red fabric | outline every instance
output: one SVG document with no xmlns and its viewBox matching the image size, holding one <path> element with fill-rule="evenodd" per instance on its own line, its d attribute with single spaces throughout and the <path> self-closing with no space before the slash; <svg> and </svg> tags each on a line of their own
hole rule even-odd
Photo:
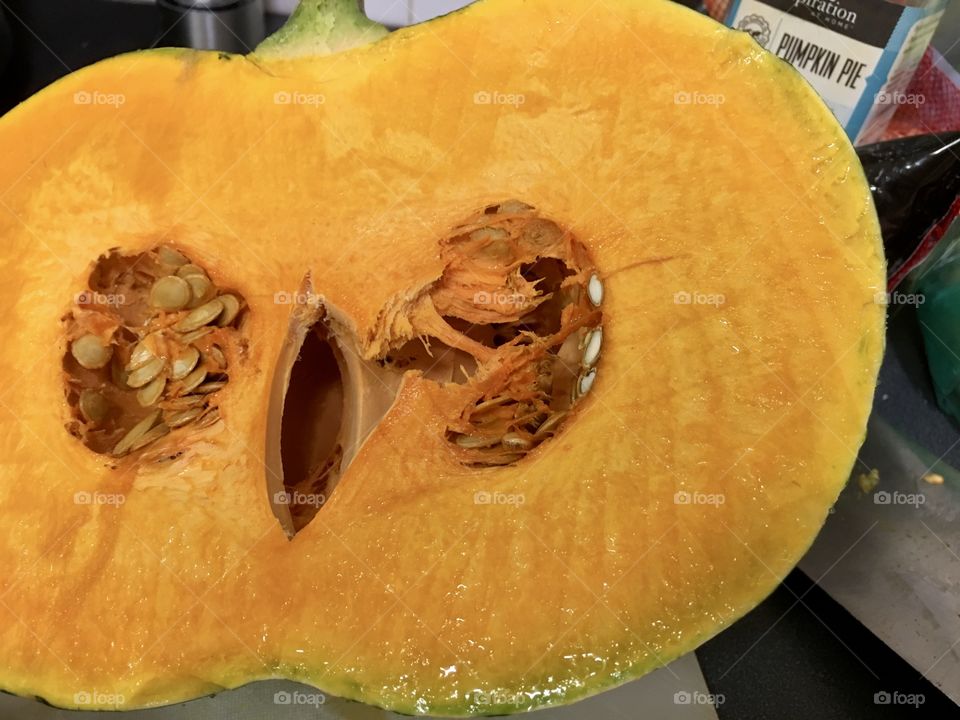
<svg viewBox="0 0 960 720">
<path fill-rule="evenodd" d="M 928 48 L 906 92 L 925 99 L 922 104 L 903 104 L 899 106 L 884 134 L 884 140 L 915 135 L 960 130 L 960 76 L 935 49 Z M 726 15 L 731 0 L 705 0 L 706 9 L 712 17 L 722 22 Z"/>
</svg>

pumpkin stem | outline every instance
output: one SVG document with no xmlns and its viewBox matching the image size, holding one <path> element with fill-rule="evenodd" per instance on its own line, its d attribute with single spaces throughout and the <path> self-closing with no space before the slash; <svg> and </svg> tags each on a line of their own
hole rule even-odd
<svg viewBox="0 0 960 720">
<path fill-rule="evenodd" d="M 388 31 L 385 27 L 368 19 L 361 9 L 357 0 L 302 0 L 286 23 L 275 33 L 260 44 L 253 53 L 256 57 L 272 59 L 289 59 L 306 56 L 324 56 L 375 42 L 386 35 Z"/>
</svg>

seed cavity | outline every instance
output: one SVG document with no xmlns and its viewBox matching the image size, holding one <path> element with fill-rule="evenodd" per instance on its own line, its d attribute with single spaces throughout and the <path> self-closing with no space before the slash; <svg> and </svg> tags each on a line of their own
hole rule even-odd
<svg viewBox="0 0 960 720">
<path fill-rule="evenodd" d="M 69 349 L 63 360 L 65 395 L 73 414 L 66 428 L 94 452 L 121 458 L 156 442 L 175 429 L 200 429 L 220 419 L 219 395 L 228 382 L 227 348 L 233 348 L 230 357 L 243 357 L 240 327 L 244 320 L 245 303 L 239 293 L 217 287 L 202 267 L 191 261 L 185 252 L 164 244 L 144 253 L 125 255 L 114 249 L 95 262 L 84 290 L 62 320 Z"/>
<path fill-rule="evenodd" d="M 442 379 L 466 384 L 474 399 L 447 425 L 446 438 L 462 463 L 475 468 L 512 465 L 557 433 L 594 380 L 602 344 L 601 311 L 603 287 L 586 246 L 560 224 L 539 214 L 535 207 L 515 199 L 487 207 L 464 220 L 439 243 L 445 267 L 442 277 L 421 299 L 408 318 L 416 336 L 442 348 L 447 366 L 460 367 L 460 373 L 446 370 Z"/>
</svg>

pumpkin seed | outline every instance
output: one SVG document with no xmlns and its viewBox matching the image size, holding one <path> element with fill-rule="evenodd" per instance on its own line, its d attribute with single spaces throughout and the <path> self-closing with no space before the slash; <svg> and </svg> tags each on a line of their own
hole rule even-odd
<svg viewBox="0 0 960 720">
<path fill-rule="evenodd" d="M 474 449 L 490 447 L 496 445 L 500 442 L 500 438 L 496 437 L 491 437 L 464 435 L 458 435 L 455 439 L 456 444 L 465 449 Z"/>
<path fill-rule="evenodd" d="M 509 200 L 499 205 L 499 213 L 523 213 L 533 209 L 531 206 L 516 200 Z"/>
<path fill-rule="evenodd" d="M 205 407 L 192 407 L 171 414 L 165 417 L 165 424 L 171 428 L 176 428 L 188 424 L 200 416 L 204 411 Z"/>
<path fill-rule="evenodd" d="M 103 368 L 111 359 L 113 351 L 112 346 L 103 344 L 98 336 L 91 334 L 86 334 L 73 341 L 71 345 L 71 353 L 78 363 L 83 367 L 90 370 Z"/>
<path fill-rule="evenodd" d="M 182 344 L 189 345 L 195 342 L 199 339 L 212 332 L 214 328 L 208 327 L 203 327 L 194 331 L 182 334 L 179 339 Z"/>
<path fill-rule="evenodd" d="M 223 294 L 218 298 L 223 304 L 223 311 L 217 319 L 217 326 L 224 327 L 229 325 L 233 322 L 240 310 L 240 302 L 235 296 L 228 294 Z"/>
<path fill-rule="evenodd" d="M 98 423 L 103 421 L 109 412 L 110 407 L 108 402 L 104 396 L 94 390 L 86 389 L 81 392 L 78 404 L 81 413 L 89 422 Z"/>
<path fill-rule="evenodd" d="M 602 282 L 596 274 L 592 274 L 589 279 L 587 286 L 587 292 L 590 302 L 596 307 L 600 306 L 602 302 L 604 294 L 604 287 Z"/>
<path fill-rule="evenodd" d="M 199 428 L 204 428 L 214 424 L 221 419 L 220 408 L 212 408 L 198 420 L 196 427 Z"/>
<path fill-rule="evenodd" d="M 132 388 L 140 388 L 146 385 L 157 377 L 163 370 L 166 364 L 162 358 L 155 357 L 130 373 L 127 378 L 127 385 Z"/>
<path fill-rule="evenodd" d="M 173 328 L 180 332 L 188 332 L 199 328 L 213 321 L 223 311 L 223 304 L 219 299 L 215 299 L 196 308 L 178 322 Z"/>
<path fill-rule="evenodd" d="M 179 267 L 176 272 L 176 276 L 183 278 L 193 275 L 207 276 L 204 270 L 198 266 L 191 263 L 189 263 Z"/>
<path fill-rule="evenodd" d="M 157 249 L 157 255 L 160 261 L 164 264 L 179 267 L 189 263 L 188 259 L 182 254 L 170 247 L 161 245 Z"/>
<path fill-rule="evenodd" d="M 213 344 L 208 351 L 209 358 L 220 368 L 226 368 L 227 364 L 225 356 L 219 346 Z"/>
<path fill-rule="evenodd" d="M 137 400 L 140 405 L 144 407 L 148 407 L 154 405 L 161 397 L 166 386 L 167 380 L 163 375 L 159 375 L 137 392 Z"/>
<path fill-rule="evenodd" d="M 166 425 L 162 423 L 152 428 L 134 441 L 130 448 L 130 451 L 138 450 L 168 434 L 171 429 Z"/>
<path fill-rule="evenodd" d="M 128 453 L 132 448 L 133 444 L 152 428 L 160 416 L 160 410 L 154 410 L 133 427 L 127 433 L 113 448 L 112 454 L 119 457 Z"/>
<path fill-rule="evenodd" d="M 203 404 L 208 400 L 204 396 L 194 395 L 189 395 L 165 400 L 163 406 L 172 411 L 179 411 L 195 407 Z"/>
<path fill-rule="evenodd" d="M 126 367 L 127 372 L 136 370 L 142 367 L 152 360 L 156 359 L 156 336 L 152 333 L 136 344 L 131 352 L 130 359 Z"/>
<path fill-rule="evenodd" d="M 582 359 L 582 364 L 588 368 L 592 367 L 597 361 L 600 355 L 602 340 L 602 328 L 597 328 L 588 334 L 586 339 L 585 348 Z"/>
<path fill-rule="evenodd" d="M 591 369 L 590 371 L 580 376 L 577 384 L 576 391 L 579 396 L 585 395 L 589 392 L 593 385 L 597 374 L 597 369 Z"/>
<path fill-rule="evenodd" d="M 174 311 L 182 309 L 191 301 L 191 287 L 186 280 L 176 276 L 170 275 L 161 278 L 154 283 L 150 290 L 149 297 L 149 303 L 153 307 L 168 311 Z"/>
<path fill-rule="evenodd" d="M 506 433 L 501 440 L 502 445 L 506 448 L 512 450 L 526 450 L 532 448 L 532 443 L 528 439 L 517 433 Z"/>
<path fill-rule="evenodd" d="M 200 353 L 194 346 L 189 346 L 183 350 L 174 360 L 172 364 L 171 377 L 174 380 L 180 380 L 186 377 L 196 366 L 200 358 Z"/>
<path fill-rule="evenodd" d="M 206 276 L 198 275 L 189 275 L 185 279 L 190 288 L 190 298 L 189 307 L 196 307 L 210 299 L 216 293 L 212 283 Z"/>
<path fill-rule="evenodd" d="M 207 394 L 219 391 L 226 385 L 226 381 L 213 381 L 211 382 L 203 383 L 195 388 L 193 392 L 200 394 Z"/>
<path fill-rule="evenodd" d="M 187 395 L 200 385 L 206 379 L 207 371 L 202 367 L 198 367 L 182 380 L 183 387 L 180 394 Z"/>
<path fill-rule="evenodd" d="M 552 434 L 558 429 L 559 425 L 566 416 L 567 412 L 558 412 L 551 415 L 540 425 L 534 436 L 534 441 L 539 441 L 547 436 Z"/>
</svg>

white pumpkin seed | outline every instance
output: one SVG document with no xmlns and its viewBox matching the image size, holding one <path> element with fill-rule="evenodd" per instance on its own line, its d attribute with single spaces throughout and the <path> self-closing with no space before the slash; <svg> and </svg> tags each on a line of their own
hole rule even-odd
<svg viewBox="0 0 960 720">
<path fill-rule="evenodd" d="M 95 423 L 103 422 L 109 412 L 110 407 L 108 402 L 104 396 L 95 390 L 90 389 L 86 389 L 81 392 L 79 399 L 78 406 L 82 415 L 89 421 Z"/>
<path fill-rule="evenodd" d="M 174 329 L 180 332 L 189 332 L 197 329 L 213 321 L 223 311 L 223 303 L 218 299 L 214 299 L 193 310 L 175 325 Z"/>
<path fill-rule="evenodd" d="M 191 392 L 201 384 L 206 379 L 207 371 L 202 367 L 198 367 L 182 380 L 183 387 L 180 394 L 187 394 Z"/>
<path fill-rule="evenodd" d="M 187 306 L 191 299 L 191 287 L 185 279 L 171 275 L 160 278 L 154 283 L 150 290 L 149 297 L 149 302 L 152 307 L 167 311 L 177 311 Z"/>
<path fill-rule="evenodd" d="M 148 407 L 154 405 L 161 397 L 166 386 L 167 379 L 160 374 L 137 392 L 137 400 L 140 405 L 144 407 Z"/>
<path fill-rule="evenodd" d="M 98 336 L 91 334 L 86 334 L 73 341 L 71 345 L 71 354 L 82 367 L 93 370 L 103 368 L 111 359 L 113 350 L 112 346 L 103 344 Z"/>
<path fill-rule="evenodd" d="M 156 351 L 156 335 L 152 333 L 136 344 L 131 351 L 130 359 L 126 367 L 126 371 L 130 372 L 142 367 L 151 361 L 157 358 Z"/>
<path fill-rule="evenodd" d="M 135 440 L 130 447 L 130 451 L 138 450 L 168 434 L 171 431 L 169 427 L 162 423 L 155 426 Z"/>
<path fill-rule="evenodd" d="M 157 255 L 160 261 L 167 265 L 178 267 L 188 264 L 188 259 L 182 254 L 170 247 L 161 245 L 157 249 Z"/>
<path fill-rule="evenodd" d="M 464 435 L 459 435 L 454 439 L 457 445 L 465 449 L 473 449 L 491 447 L 498 444 L 501 438 L 495 437 L 491 437 Z"/>
<path fill-rule="evenodd" d="M 587 292 L 590 302 L 596 307 L 600 306 L 603 300 L 604 294 L 604 287 L 602 282 L 596 274 L 592 274 L 589 279 L 587 286 Z"/>
<path fill-rule="evenodd" d="M 587 394 L 593 386 L 597 373 L 597 369 L 592 369 L 579 377 L 577 385 L 577 392 L 580 397 Z"/>
<path fill-rule="evenodd" d="M 587 335 L 586 344 L 582 359 L 583 366 L 590 368 L 596 363 L 600 355 L 602 340 L 602 328 L 596 328 Z"/>
<path fill-rule="evenodd" d="M 171 428 L 176 428 L 188 424 L 197 418 L 205 411 L 205 407 L 193 407 L 170 414 L 165 417 L 165 424 Z"/>
<path fill-rule="evenodd" d="M 218 318 L 216 324 L 220 327 L 224 327 L 229 325 L 233 322 L 240 310 L 240 302 L 235 296 L 228 294 L 224 294 L 217 297 L 223 304 L 223 310 Z"/>
<path fill-rule="evenodd" d="M 143 365 L 129 373 L 127 380 L 127 385 L 132 388 L 140 388 L 146 385 L 157 377 L 163 370 L 166 363 L 162 358 L 155 357 Z"/>
<path fill-rule="evenodd" d="M 155 410 L 148 415 L 130 429 L 127 433 L 114 447 L 112 453 L 115 456 L 121 456 L 126 454 L 132 449 L 133 443 L 139 439 L 152 428 L 160 416 L 160 410 Z"/>
<path fill-rule="evenodd" d="M 213 381 L 211 382 L 203 383 L 195 388 L 193 392 L 200 394 L 207 394 L 219 391 L 226 385 L 226 381 Z"/>
<path fill-rule="evenodd" d="M 552 434 L 557 430 L 561 422 L 566 416 L 567 412 L 558 412 L 551 415 L 540 425 L 534 436 L 534 441 L 539 441 Z"/>
<path fill-rule="evenodd" d="M 212 283 L 206 276 L 198 275 L 190 275 L 184 278 L 190 289 L 190 294 L 189 307 L 193 308 L 198 306 L 212 298 L 215 293 L 215 289 Z"/>
<path fill-rule="evenodd" d="M 214 424 L 221 419 L 220 408 L 212 408 L 200 418 L 196 425 L 197 428 L 204 428 Z"/>
<path fill-rule="evenodd" d="M 503 437 L 501 441 L 504 447 L 511 450 L 526 450 L 531 448 L 532 444 L 528 439 L 517 433 L 506 433 Z"/>
<path fill-rule="evenodd" d="M 220 369 L 226 368 L 227 364 L 226 357 L 218 345 L 212 345 L 208 352 L 209 357 Z"/>
<path fill-rule="evenodd" d="M 189 346 L 181 351 L 181 352 L 174 360 L 172 364 L 171 377 L 174 380 L 180 380 L 186 377 L 196 366 L 200 358 L 200 353 L 194 346 Z"/>
<path fill-rule="evenodd" d="M 189 263 L 177 268 L 176 275 L 182 278 L 185 278 L 191 275 L 195 275 L 206 276 L 206 272 L 199 266 Z"/>
</svg>

